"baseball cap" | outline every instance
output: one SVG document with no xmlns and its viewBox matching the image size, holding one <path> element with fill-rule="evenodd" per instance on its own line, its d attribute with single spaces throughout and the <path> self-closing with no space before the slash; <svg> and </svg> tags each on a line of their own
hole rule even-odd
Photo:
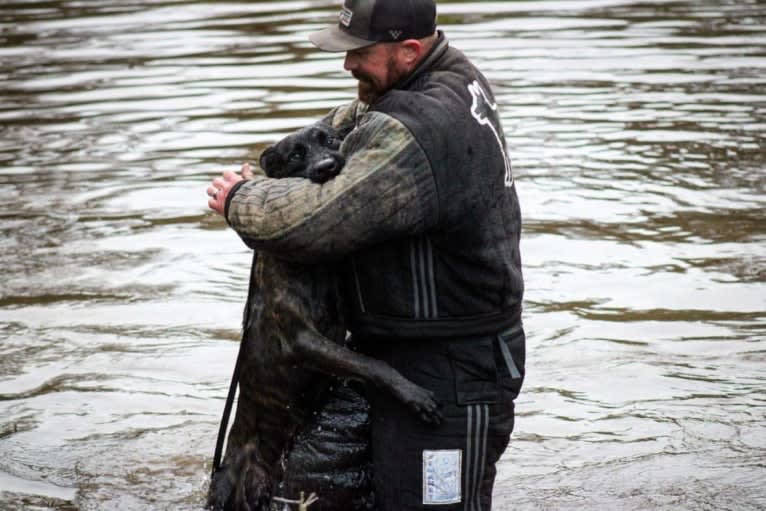
<svg viewBox="0 0 766 511">
<path fill-rule="evenodd" d="M 436 8 L 434 0 L 345 0 L 339 16 L 338 24 L 313 33 L 309 37 L 310 41 L 321 50 L 333 52 L 349 51 L 381 42 L 391 42 L 423 38 L 434 33 L 436 26 Z"/>
</svg>

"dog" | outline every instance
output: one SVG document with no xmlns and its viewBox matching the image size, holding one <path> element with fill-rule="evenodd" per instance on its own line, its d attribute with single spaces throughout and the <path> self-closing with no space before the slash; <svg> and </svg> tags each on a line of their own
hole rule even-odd
<svg viewBox="0 0 766 511">
<path fill-rule="evenodd" d="M 276 486 L 284 476 L 282 466 L 295 438 L 305 427 L 320 407 L 325 392 L 334 376 L 347 377 L 376 385 L 390 392 L 408 406 L 426 423 L 439 424 L 441 417 L 440 407 L 432 392 L 413 383 L 385 363 L 358 353 L 345 346 L 346 336 L 339 280 L 336 269 L 328 265 L 307 265 L 284 261 L 264 252 L 255 257 L 245 312 L 241 370 L 239 380 L 240 395 L 235 418 L 230 431 L 223 463 L 211 478 L 207 507 L 217 510 L 265 511 L 269 509 Z M 268 177 L 277 178 L 305 178 L 323 184 L 340 173 L 345 162 L 339 148 L 346 132 L 338 131 L 325 124 L 318 123 L 292 133 L 262 153 L 258 162 Z"/>
</svg>

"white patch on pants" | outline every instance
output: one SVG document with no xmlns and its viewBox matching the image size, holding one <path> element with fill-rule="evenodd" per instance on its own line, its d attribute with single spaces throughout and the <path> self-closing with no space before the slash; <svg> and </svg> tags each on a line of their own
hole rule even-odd
<svg viewBox="0 0 766 511">
<path fill-rule="evenodd" d="M 443 505 L 461 502 L 461 467 L 462 449 L 454 450 L 423 450 L 423 505 Z"/>
</svg>

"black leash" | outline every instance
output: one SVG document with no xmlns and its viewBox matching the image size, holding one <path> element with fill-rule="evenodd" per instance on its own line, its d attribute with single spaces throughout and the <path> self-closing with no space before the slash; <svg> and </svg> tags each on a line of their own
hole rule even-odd
<svg viewBox="0 0 766 511">
<path fill-rule="evenodd" d="M 224 443 L 234 399 L 239 381 L 239 377 L 246 339 L 250 323 L 251 294 L 254 288 L 255 271 L 257 258 L 257 252 L 254 252 L 251 267 L 250 278 L 244 314 L 242 335 L 237 357 L 232 375 L 229 389 L 219 429 L 217 441 L 214 456 L 211 477 L 214 475 L 220 466 Z"/>
</svg>

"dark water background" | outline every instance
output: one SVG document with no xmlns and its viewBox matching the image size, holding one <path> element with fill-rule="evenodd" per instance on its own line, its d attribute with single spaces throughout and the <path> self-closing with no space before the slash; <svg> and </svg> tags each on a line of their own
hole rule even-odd
<svg viewBox="0 0 766 511">
<path fill-rule="evenodd" d="M 454 43 L 475 60 L 493 82 L 503 116 L 525 219 L 523 251 L 527 284 L 528 380 L 519 401 L 515 435 L 499 466 L 495 509 L 747 510 L 766 507 L 766 7 L 761 1 L 572 0 L 515 2 L 440 2 L 440 24 Z M 110 510 L 201 509 L 216 432 L 235 352 L 250 257 L 235 235 L 206 209 L 205 185 L 222 168 L 235 168 L 278 138 L 354 96 L 354 81 L 342 72 L 341 56 L 319 53 L 306 42 L 306 34 L 335 18 L 336 1 L 253 1 L 245 2 L 142 0 L 2 0 L 0 8 L 0 509 Z"/>
</svg>

